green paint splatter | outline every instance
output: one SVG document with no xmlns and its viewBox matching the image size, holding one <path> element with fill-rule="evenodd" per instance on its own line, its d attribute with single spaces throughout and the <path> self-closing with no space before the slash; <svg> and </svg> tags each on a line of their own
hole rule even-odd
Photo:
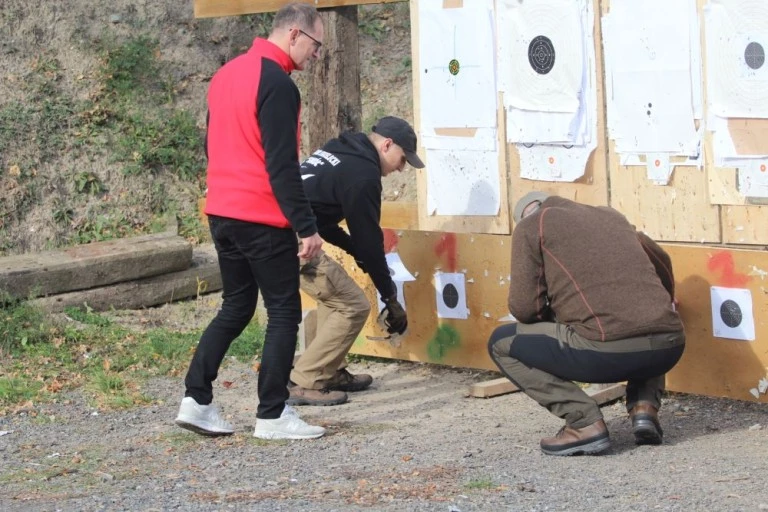
<svg viewBox="0 0 768 512">
<path fill-rule="evenodd" d="M 461 339 L 457 330 L 453 326 L 442 324 L 438 328 L 433 338 L 428 342 L 427 349 L 427 355 L 431 361 L 442 361 L 449 350 L 454 349 L 459 347 L 461 343 Z"/>
</svg>

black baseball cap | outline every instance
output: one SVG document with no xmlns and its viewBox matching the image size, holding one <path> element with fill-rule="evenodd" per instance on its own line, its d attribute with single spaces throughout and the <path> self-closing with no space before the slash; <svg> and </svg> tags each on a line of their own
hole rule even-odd
<svg viewBox="0 0 768 512">
<path fill-rule="evenodd" d="M 382 118 L 373 126 L 372 131 L 390 139 L 404 150 L 407 162 L 413 167 L 420 169 L 426 166 L 416 153 L 417 141 L 417 137 L 414 130 L 406 121 L 400 118 L 392 116 L 387 116 Z"/>
</svg>

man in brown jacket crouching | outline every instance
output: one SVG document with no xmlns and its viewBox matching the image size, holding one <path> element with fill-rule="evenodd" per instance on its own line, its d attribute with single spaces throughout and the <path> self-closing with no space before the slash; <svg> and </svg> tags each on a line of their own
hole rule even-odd
<svg viewBox="0 0 768 512">
<path fill-rule="evenodd" d="M 611 208 L 589 206 L 540 192 L 530 192 L 515 205 L 509 300 L 509 310 L 518 322 L 496 328 L 489 342 L 490 355 L 503 373 L 525 393 L 567 423 L 555 436 L 542 439 L 540 445 L 544 453 L 554 455 L 594 454 L 610 448 L 609 434 L 597 403 L 573 382 L 607 383 L 627 380 L 626 403 L 637 444 L 661 444 L 663 433 L 657 417 L 666 374 L 683 354 L 685 338 L 681 321 L 674 307 L 674 280 L 670 258 L 655 242 L 635 229 L 622 214 Z"/>
</svg>

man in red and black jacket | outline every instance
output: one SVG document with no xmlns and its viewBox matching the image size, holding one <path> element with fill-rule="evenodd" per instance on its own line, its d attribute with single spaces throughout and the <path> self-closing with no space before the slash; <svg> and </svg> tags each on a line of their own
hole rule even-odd
<svg viewBox="0 0 768 512">
<path fill-rule="evenodd" d="M 324 34 L 322 21 L 314 7 L 301 3 L 287 4 L 277 13 L 268 39 L 257 38 L 249 51 L 226 64 L 214 75 L 209 88 L 206 151 L 208 157 L 206 214 L 218 256 L 223 286 L 223 301 L 220 311 L 203 333 L 185 379 L 186 391 L 176 422 L 183 427 L 205 435 L 227 435 L 234 432 L 232 425 L 222 419 L 212 401 L 212 385 L 224 356 L 233 340 L 238 337 L 253 317 L 260 290 L 268 312 L 268 321 L 258 381 L 259 402 L 254 436 L 262 438 L 307 439 L 324 435 L 324 428 L 308 425 L 286 404 L 288 383 L 301 313 L 299 289 L 299 258 L 311 258 L 319 252 L 322 244 L 312 210 L 303 189 L 299 169 L 300 125 L 300 92 L 289 75 L 294 69 L 301 70 L 313 58 L 317 58 Z M 295 232 L 302 241 L 300 252 Z"/>
</svg>

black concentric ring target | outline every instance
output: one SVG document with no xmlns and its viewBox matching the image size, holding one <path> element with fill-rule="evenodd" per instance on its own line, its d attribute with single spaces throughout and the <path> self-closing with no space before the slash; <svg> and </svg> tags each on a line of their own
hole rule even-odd
<svg viewBox="0 0 768 512">
<path fill-rule="evenodd" d="M 555 64 L 555 49 L 551 40 L 547 36 L 539 35 L 534 38 L 529 45 L 528 54 L 530 64 L 536 73 L 544 75 L 548 74 L 553 68 Z"/>
<path fill-rule="evenodd" d="M 731 328 L 737 327 L 741 324 L 743 316 L 741 309 L 738 303 L 730 299 L 725 301 L 721 304 L 720 311 L 720 315 L 725 325 Z"/>
</svg>

